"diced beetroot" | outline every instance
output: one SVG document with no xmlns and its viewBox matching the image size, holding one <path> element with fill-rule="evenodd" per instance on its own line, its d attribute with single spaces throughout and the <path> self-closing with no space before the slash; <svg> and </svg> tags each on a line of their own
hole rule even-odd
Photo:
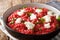
<svg viewBox="0 0 60 40">
<path fill-rule="evenodd" d="M 40 18 L 43 17 L 43 13 L 42 12 L 37 15 L 39 19 Z"/>
<path fill-rule="evenodd" d="M 52 21 L 51 25 L 53 22 L 56 26 L 57 23 L 56 16 L 51 16 L 51 21 L 52 19 L 51 23 Z"/>
<path fill-rule="evenodd" d="M 33 30 L 24 30 L 22 29 L 18 31 L 21 33 L 26 34 L 33 34 Z"/>
<path fill-rule="evenodd" d="M 47 13 L 48 11 L 48 9 L 46 8 L 44 8 L 42 9 L 44 13 Z"/>
<path fill-rule="evenodd" d="M 13 28 L 15 24 L 12 24 L 8 23 L 7 25 L 11 28 Z"/>
<path fill-rule="evenodd" d="M 42 33 L 41 31 L 38 31 L 34 34 L 38 35 Z"/>
<path fill-rule="evenodd" d="M 28 8 L 25 8 L 27 12 L 34 12 L 34 10 L 30 7 L 26 7 Z"/>
<path fill-rule="evenodd" d="M 29 17 L 28 17 L 27 21 L 31 21 Z"/>
<path fill-rule="evenodd" d="M 28 17 L 28 15 L 24 15 L 26 16 L 22 16 L 21 18 L 26 21 L 27 21 Z"/>
<path fill-rule="evenodd" d="M 25 25 L 21 23 L 19 24 L 15 24 L 13 28 L 14 30 L 21 29 L 19 30 L 24 29 L 22 30 L 26 29 Z"/>
<path fill-rule="evenodd" d="M 24 30 L 24 33 L 27 34 L 33 34 L 33 30 Z"/>
<path fill-rule="evenodd" d="M 54 23 L 52 23 L 51 26 L 51 28 L 55 29 L 56 28 L 56 24 Z"/>
<path fill-rule="evenodd" d="M 56 28 L 56 24 L 60 24 L 59 23 L 58 21 L 57 23 L 56 16 L 51 16 L 51 22 L 47 22 L 41 23 L 41 20 L 38 19 L 41 18 L 46 15 L 47 15 L 48 9 L 46 8 L 42 8 L 42 12 L 38 13 L 35 12 L 35 10 L 39 8 L 35 7 L 31 8 L 33 7 L 26 7 L 28 8 L 23 8 L 27 11 L 25 12 L 24 13 L 24 14 L 20 16 L 16 13 L 20 11 L 20 9 L 13 12 L 12 13 L 7 19 L 7 25 L 12 29 L 20 33 L 25 34 L 31 34 L 38 35 L 43 34 L 47 34 L 55 30 Z M 24 25 L 25 20 L 26 22 L 30 22 L 34 24 L 35 25 L 34 28 L 29 30 L 28 28 L 27 30 L 25 23 Z M 11 22 L 13 18 L 22 18 L 22 19 L 21 23 L 15 23 L 16 20 L 13 21 L 15 22 L 11 24 L 10 22 Z M 36 15 L 38 17 L 36 19 L 32 20 L 30 20 L 30 16 L 31 16 L 29 13 L 32 13 Z M 44 24 L 47 24 L 45 23 L 50 23 L 50 26 L 52 27 L 48 28 L 44 28 Z M 22 10 L 22 9 L 21 8 L 21 10 Z M 32 18 L 33 18 L 34 17 L 32 17 Z"/>
<path fill-rule="evenodd" d="M 41 28 L 41 25 L 39 24 L 37 24 L 34 29 L 36 31 L 40 30 L 38 29 Z"/>
<path fill-rule="evenodd" d="M 13 12 L 8 18 L 8 22 L 9 22 L 13 19 L 11 18 L 18 18 L 20 16 L 17 15 L 17 11 Z"/>
<path fill-rule="evenodd" d="M 36 23 L 37 19 L 31 21 L 32 23 Z"/>
</svg>

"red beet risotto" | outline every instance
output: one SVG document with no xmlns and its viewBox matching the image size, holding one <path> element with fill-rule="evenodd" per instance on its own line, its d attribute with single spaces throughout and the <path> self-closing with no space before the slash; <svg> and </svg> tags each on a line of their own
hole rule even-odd
<svg viewBox="0 0 60 40">
<path fill-rule="evenodd" d="M 40 8 L 32 7 L 34 8 L 30 7 L 26 7 L 26 8 L 19 9 L 15 11 L 8 17 L 7 21 L 7 25 L 12 29 L 20 33 L 25 34 L 35 34 L 36 35 L 45 34 L 49 33 L 53 31 L 57 28 L 58 24 L 58 21 L 56 20 L 60 20 L 59 17 L 59 15 L 55 14 L 53 11 L 49 10 L 46 8 Z"/>
</svg>

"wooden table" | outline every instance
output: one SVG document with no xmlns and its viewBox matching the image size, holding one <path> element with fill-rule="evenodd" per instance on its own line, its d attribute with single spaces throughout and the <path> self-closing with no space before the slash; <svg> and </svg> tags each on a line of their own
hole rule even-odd
<svg viewBox="0 0 60 40">
<path fill-rule="evenodd" d="M 41 3 L 43 3 L 51 1 L 52 0 L 0 0 L 0 16 L 3 15 L 4 12 L 9 8 L 18 4 L 30 3 L 36 2 Z M 60 0 L 56 0 L 59 1 L 60 1 Z"/>
<path fill-rule="evenodd" d="M 33 2 L 37 2 L 37 3 L 45 3 L 45 2 L 49 2 L 50 0 L 0 0 L 0 16 L 2 16 L 4 12 L 9 8 L 18 4 L 24 4 L 24 3 L 33 3 Z M 7 38 L 6 35 L 0 30 L 0 35 L 2 35 L 2 38 L 0 37 L 0 40 L 7 40 Z M 60 1 L 60 0 L 57 0 L 57 1 Z M 5 39 L 4 38 L 5 37 Z M 3 34 L 3 35 L 2 34 Z M 10 40 L 10 39 L 9 39 Z"/>
</svg>

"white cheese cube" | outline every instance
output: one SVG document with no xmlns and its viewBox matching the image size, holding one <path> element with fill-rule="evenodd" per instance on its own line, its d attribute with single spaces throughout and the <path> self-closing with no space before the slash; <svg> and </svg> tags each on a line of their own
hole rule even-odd
<svg viewBox="0 0 60 40">
<path fill-rule="evenodd" d="M 22 9 L 23 10 L 19 10 L 21 11 L 16 13 L 20 16 L 24 14 L 25 10 L 26 9 Z"/>
<path fill-rule="evenodd" d="M 51 22 L 51 19 L 49 15 L 47 15 L 43 17 L 45 20 L 45 22 Z"/>
<path fill-rule="evenodd" d="M 35 25 L 33 23 L 29 22 L 25 22 L 24 24 L 26 25 L 27 29 L 33 29 Z"/>
<path fill-rule="evenodd" d="M 52 11 L 48 11 L 47 13 L 49 16 L 53 16 L 53 12 Z"/>
<path fill-rule="evenodd" d="M 15 22 L 16 23 L 21 23 L 22 19 L 21 18 L 17 18 Z"/>
<path fill-rule="evenodd" d="M 48 24 L 44 24 L 44 28 L 50 28 L 50 23 L 46 23 Z"/>
<path fill-rule="evenodd" d="M 37 18 L 35 14 L 32 13 L 30 17 L 30 20 L 33 20 Z"/>
<path fill-rule="evenodd" d="M 37 9 L 34 11 L 38 13 L 42 12 L 42 9 Z"/>
</svg>

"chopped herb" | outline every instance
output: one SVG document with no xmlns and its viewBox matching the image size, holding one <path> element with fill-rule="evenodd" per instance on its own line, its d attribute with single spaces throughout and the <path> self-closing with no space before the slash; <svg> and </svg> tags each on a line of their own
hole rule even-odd
<svg viewBox="0 0 60 40">
<path fill-rule="evenodd" d="M 44 21 L 46 21 L 42 18 L 39 20 Z"/>
<path fill-rule="evenodd" d="M 31 13 L 27 13 L 27 14 L 30 18 L 31 14 Z"/>
<path fill-rule="evenodd" d="M 31 16 L 31 13 L 29 13 L 29 16 Z"/>
<path fill-rule="evenodd" d="M 16 18 L 12 18 L 12 21 L 16 20 Z"/>
<path fill-rule="evenodd" d="M 37 22 L 34 24 L 40 24 L 42 22 Z"/>
<path fill-rule="evenodd" d="M 11 22 L 10 23 L 10 24 L 14 24 L 14 22 L 16 19 L 17 18 L 12 18 Z"/>
<path fill-rule="evenodd" d="M 43 23 L 46 21 L 42 18 L 39 18 L 39 20 Z"/>
<path fill-rule="evenodd" d="M 14 24 L 14 21 L 11 21 L 10 24 Z"/>
</svg>

